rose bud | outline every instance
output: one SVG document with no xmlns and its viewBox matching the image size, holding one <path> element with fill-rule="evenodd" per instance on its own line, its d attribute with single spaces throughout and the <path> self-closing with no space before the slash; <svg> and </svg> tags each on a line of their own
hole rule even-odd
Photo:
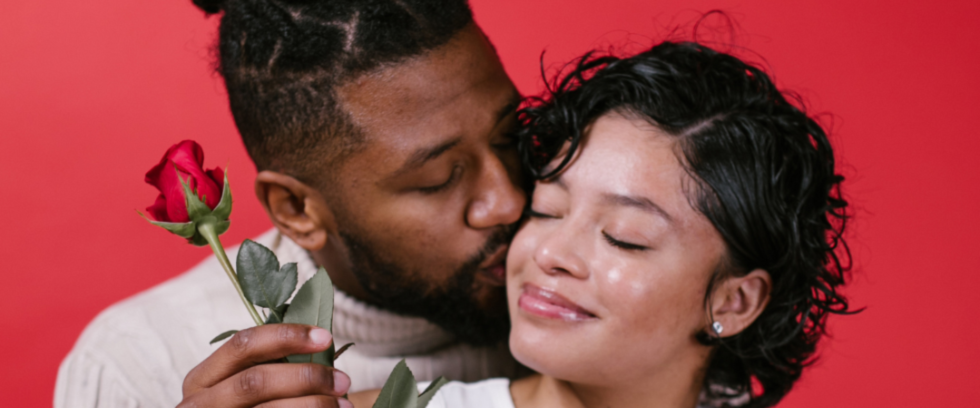
<svg viewBox="0 0 980 408">
<path fill-rule="evenodd" d="M 196 245 L 207 245 L 207 241 L 201 233 L 220 235 L 228 229 L 232 202 L 225 172 L 218 168 L 207 170 L 203 168 L 204 153 L 200 145 L 192 140 L 185 140 L 171 147 L 158 164 L 146 173 L 145 181 L 158 189 L 160 193 L 153 205 L 145 208 L 152 218 L 150 222 L 187 239 Z"/>
<path fill-rule="evenodd" d="M 154 204 L 145 209 L 156 221 L 181 223 L 190 221 L 181 180 L 187 183 L 192 191 L 196 191 L 201 200 L 207 205 L 209 209 L 214 209 L 219 203 L 224 177 L 223 172 L 220 168 L 204 171 L 203 166 L 204 153 L 200 145 L 192 140 L 185 140 L 171 147 L 165 154 L 159 163 L 146 173 L 145 179 L 146 183 L 156 187 L 160 193 Z"/>
</svg>

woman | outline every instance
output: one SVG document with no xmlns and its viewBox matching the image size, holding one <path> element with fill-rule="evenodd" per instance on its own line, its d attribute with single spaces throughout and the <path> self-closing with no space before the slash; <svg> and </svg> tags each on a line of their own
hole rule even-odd
<svg viewBox="0 0 980 408">
<path fill-rule="evenodd" d="M 666 42 L 628 59 L 586 56 L 543 97 L 521 112 L 523 156 L 537 178 L 528 217 L 512 243 L 507 262 L 507 285 L 511 320 L 510 347 L 517 360 L 539 373 L 517 381 L 490 380 L 472 384 L 450 383 L 436 395 L 429 407 L 621 407 L 773 406 L 789 391 L 813 353 L 829 313 L 848 313 L 847 301 L 836 291 L 844 282 L 845 268 L 835 251 L 848 255 L 842 238 L 847 204 L 841 198 L 832 149 L 822 128 L 784 98 L 765 73 L 737 59 L 696 44 Z"/>
</svg>

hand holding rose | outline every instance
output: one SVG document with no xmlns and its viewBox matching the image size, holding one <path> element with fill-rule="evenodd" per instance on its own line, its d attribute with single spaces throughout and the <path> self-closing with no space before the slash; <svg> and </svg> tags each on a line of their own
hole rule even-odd
<svg viewBox="0 0 980 408">
<path fill-rule="evenodd" d="M 232 338 L 187 375 L 183 389 L 184 399 L 180 406 L 236 407 L 267 406 L 304 406 L 351 407 L 350 401 L 338 397 L 346 393 L 350 385 L 349 377 L 333 368 L 333 362 L 351 343 L 335 351 L 331 336 L 334 288 L 328 274 L 322 267 L 293 294 L 297 284 L 296 263 L 281 265 L 273 251 L 247 239 L 239 249 L 236 273 L 218 237 L 229 229 L 232 200 L 226 173 L 220 169 L 204 170 L 202 149 L 195 141 L 185 140 L 170 148 L 158 164 L 146 174 L 146 182 L 158 189 L 160 193 L 154 204 L 145 209 L 153 218 L 150 222 L 186 239 L 195 246 L 209 244 L 257 326 L 251 329 L 226 331 L 213 339 L 212 343 Z M 424 408 L 446 380 L 441 376 L 419 395 L 414 377 L 403 360 L 394 369 L 375 403 L 376 407 Z M 270 313 L 264 317 L 257 312 L 256 305 L 267 309 Z"/>
</svg>

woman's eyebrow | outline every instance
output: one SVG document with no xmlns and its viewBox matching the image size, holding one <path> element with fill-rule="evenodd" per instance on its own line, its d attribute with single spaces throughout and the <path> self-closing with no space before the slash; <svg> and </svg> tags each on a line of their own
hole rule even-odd
<svg viewBox="0 0 980 408">
<path fill-rule="evenodd" d="M 602 195 L 602 201 L 614 205 L 632 207 L 647 212 L 661 216 L 669 222 L 673 222 L 673 217 L 662 208 L 651 200 L 645 197 L 622 195 L 620 194 L 606 193 Z"/>
</svg>

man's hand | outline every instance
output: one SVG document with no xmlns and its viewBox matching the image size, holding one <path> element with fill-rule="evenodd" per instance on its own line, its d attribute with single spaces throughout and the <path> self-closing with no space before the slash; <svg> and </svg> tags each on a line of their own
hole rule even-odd
<svg viewBox="0 0 980 408">
<path fill-rule="evenodd" d="M 295 407 L 353 408 L 351 403 L 342 397 L 350 387 L 350 378 L 340 371 L 315 363 L 262 363 L 277 360 L 292 354 L 308 354 L 326 350 L 333 341 L 329 331 L 313 326 L 294 324 L 271 324 L 240 331 L 188 374 L 183 383 L 183 399 L 177 408 L 246 407 L 278 408 Z"/>
</svg>

